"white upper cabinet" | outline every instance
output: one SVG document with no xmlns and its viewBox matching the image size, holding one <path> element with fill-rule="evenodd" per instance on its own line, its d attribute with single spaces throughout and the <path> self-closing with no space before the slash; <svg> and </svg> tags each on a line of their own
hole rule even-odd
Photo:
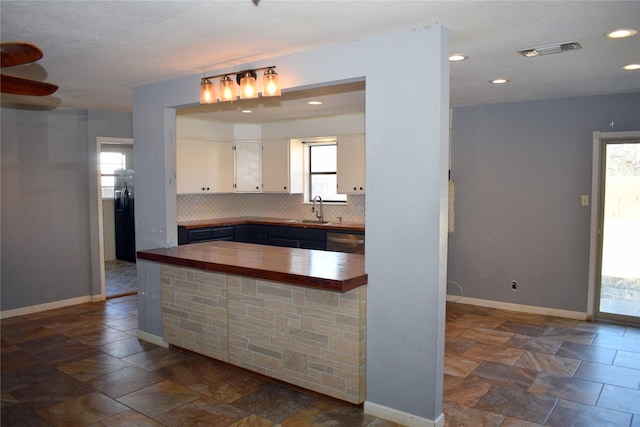
<svg viewBox="0 0 640 427">
<path fill-rule="evenodd" d="M 235 160 L 235 192 L 260 192 L 262 187 L 262 173 L 261 169 L 262 157 L 261 142 L 257 141 L 236 141 L 234 144 Z"/>
<path fill-rule="evenodd" d="M 224 142 L 193 139 L 177 139 L 176 144 L 176 174 L 177 194 L 212 193 L 228 193 L 233 192 L 234 169 L 233 164 L 234 160 L 232 143 Z"/>
<path fill-rule="evenodd" d="M 213 192 L 220 193 L 228 193 L 233 192 L 233 178 L 234 174 L 233 153 L 233 148 L 231 142 L 214 142 L 207 145 L 206 155 L 208 166 L 206 170 L 207 180 L 213 181 Z"/>
<path fill-rule="evenodd" d="M 365 139 L 364 135 L 351 135 L 347 136 L 341 136 L 337 138 L 337 185 L 339 194 L 344 194 L 361 195 L 365 194 Z"/>
<path fill-rule="evenodd" d="M 207 185 L 204 179 L 205 160 L 203 155 L 204 151 L 204 141 L 194 141 L 179 139 L 176 142 L 176 176 L 177 194 L 199 193 L 206 192 Z"/>
<path fill-rule="evenodd" d="M 262 150 L 262 178 L 263 192 L 278 193 L 298 194 L 303 192 L 303 146 L 301 140 L 291 141 L 283 138 L 263 141 Z"/>
</svg>

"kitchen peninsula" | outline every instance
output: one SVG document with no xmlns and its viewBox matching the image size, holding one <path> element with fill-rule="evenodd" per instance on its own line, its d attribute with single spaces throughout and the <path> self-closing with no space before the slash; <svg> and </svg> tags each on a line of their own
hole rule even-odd
<svg viewBox="0 0 640 427">
<path fill-rule="evenodd" d="M 353 403 L 362 403 L 365 398 L 366 296 L 367 276 L 365 272 L 363 255 L 226 241 L 212 241 L 174 247 L 138 251 L 139 259 L 161 263 L 163 337 L 166 342 L 243 368 L 317 392 Z"/>
</svg>

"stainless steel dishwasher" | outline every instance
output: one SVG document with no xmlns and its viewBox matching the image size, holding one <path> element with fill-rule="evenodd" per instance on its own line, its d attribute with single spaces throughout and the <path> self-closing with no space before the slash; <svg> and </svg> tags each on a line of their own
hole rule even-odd
<svg viewBox="0 0 640 427">
<path fill-rule="evenodd" d="M 327 232 L 326 250 L 331 251 L 360 254 L 364 254 L 365 250 L 365 236 L 361 234 L 341 233 L 333 232 Z"/>
</svg>

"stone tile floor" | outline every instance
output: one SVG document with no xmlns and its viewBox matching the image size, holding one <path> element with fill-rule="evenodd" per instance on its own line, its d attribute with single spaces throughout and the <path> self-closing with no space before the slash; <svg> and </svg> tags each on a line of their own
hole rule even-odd
<svg viewBox="0 0 640 427">
<path fill-rule="evenodd" d="M 247 372 L 213 360 L 147 343 L 137 339 L 137 294 L 94 304 L 86 304 L 6 319 L 1 321 L 1 383 L 2 401 L 0 424 L 6 426 L 188 426 L 241 427 L 361 426 L 376 427 L 398 427 L 398 425 L 365 414 L 358 408 L 271 382 Z"/>
<path fill-rule="evenodd" d="M 136 263 L 119 260 L 111 260 L 109 261 L 105 261 L 105 294 L 107 298 L 111 298 L 131 294 L 137 292 L 136 276 L 137 274 Z"/>
<path fill-rule="evenodd" d="M 1 378 L 2 404 L 0 422 L 2 426 L 189 426 L 251 427 L 346 426 L 395 427 L 399 425 L 363 414 L 360 409 L 283 386 L 215 361 L 156 346 L 137 339 L 137 297 L 133 295 L 96 304 L 87 304 L 1 320 Z M 640 328 L 587 322 L 448 303 L 447 308 L 444 390 L 445 426 L 613 426 L 640 427 Z"/>
<path fill-rule="evenodd" d="M 640 427 L 640 328 L 603 323 L 590 322 L 448 303 L 445 342 L 444 412 L 446 426 L 530 426 Z"/>
</svg>

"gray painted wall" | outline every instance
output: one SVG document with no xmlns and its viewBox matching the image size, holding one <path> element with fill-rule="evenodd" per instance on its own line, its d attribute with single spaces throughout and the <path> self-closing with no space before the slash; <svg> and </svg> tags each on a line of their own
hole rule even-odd
<svg viewBox="0 0 640 427">
<path fill-rule="evenodd" d="M 8 310 L 100 293 L 99 275 L 96 288 L 91 234 L 97 227 L 96 205 L 91 200 L 92 190 L 96 197 L 97 156 L 95 146 L 95 136 L 132 137 L 132 114 L 96 112 L 59 108 L 50 111 L 6 108 L 1 109 L 2 116 L 1 151 L 2 160 L 1 255 L 1 310 Z"/>
<path fill-rule="evenodd" d="M 270 63 L 277 64 L 283 89 L 311 87 L 366 78 L 367 191 L 366 204 L 368 295 L 367 402 L 431 420 L 442 415 L 442 393 L 446 262 L 448 131 L 448 32 L 439 26 L 353 42 L 270 59 Z M 137 195 L 136 237 L 139 250 L 176 245 L 175 145 L 175 107 L 198 103 L 199 75 L 134 88 L 134 142 Z M 161 309 L 159 267 L 154 263 L 138 261 L 139 330 L 161 336 Z M 403 70 L 420 70 L 421 80 L 401 80 L 390 85 L 390 77 Z M 217 74 L 258 67 L 261 63 L 249 63 L 231 69 L 211 71 Z"/>
<path fill-rule="evenodd" d="M 591 193 L 592 131 L 631 131 L 640 129 L 640 93 L 633 94 L 587 97 L 454 108 L 451 143 L 451 171 L 455 185 L 455 230 L 449 237 L 448 279 L 459 284 L 467 297 L 581 312 L 586 313 L 589 264 L 590 207 L 580 206 L 580 195 Z M 449 283 L 448 292 L 459 296 L 459 289 Z M 511 291 L 511 280 L 518 280 L 518 291 Z M 608 125 L 613 119 L 615 127 Z"/>
</svg>

